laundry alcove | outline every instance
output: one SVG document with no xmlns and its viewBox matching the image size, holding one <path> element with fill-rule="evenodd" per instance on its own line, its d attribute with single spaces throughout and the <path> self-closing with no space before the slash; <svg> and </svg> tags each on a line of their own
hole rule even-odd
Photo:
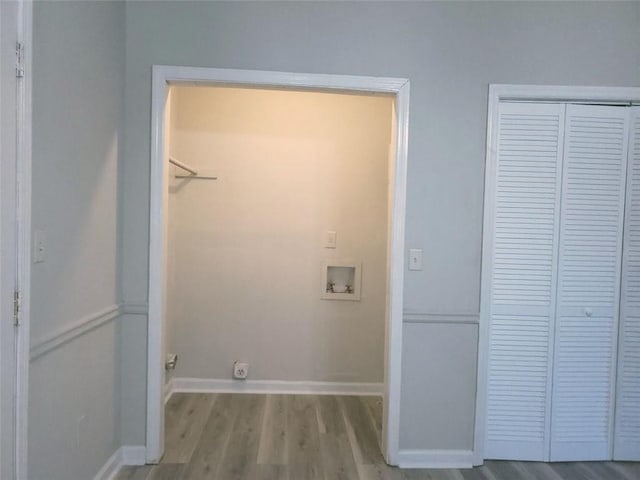
<svg viewBox="0 0 640 480">
<path fill-rule="evenodd" d="M 231 390 L 274 387 L 284 382 L 335 383 L 381 394 L 384 368 L 385 312 L 387 269 L 389 145 L 392 137 L 392 97 L 231 87 L 175 86 L 171 89 L 168 156 L 197 172 L 194 176 L 178 166 L 171 164 L 168 199 L 167 352 L 179 355 L 176 370 L 167 373 L 174 389 L 210 388 Z M 344 297 L 357 297 L 358 302 L 325 302 L 320 294 L 322 264 L 343 258 L 358 258 L 357 292 L 340 294 Z M 231 378 L 234 361 L 249 362 L 249 377 L 243 382 Z M 328 230 L 336 233 L 335 245 L 327 246 L 324 240 Z"/>
</svg>

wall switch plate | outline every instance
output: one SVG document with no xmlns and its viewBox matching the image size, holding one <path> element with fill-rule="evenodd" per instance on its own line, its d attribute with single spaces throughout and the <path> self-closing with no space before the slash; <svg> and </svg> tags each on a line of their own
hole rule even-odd
<svg viewBox="0 0 640 480">
<path fill-rule="evenodd" d="M 33 230 L 33 246 L 32 259 L 33 263 L 41 263 L 45 261 L 46 257 L 46 240 L 44 231 L 39 229 Z"/>
<path fill-rule="evenodd" d="M 246 362 L 234 362 L 233 369 L 233 377 L 236 379 L 246 379 L 248 375 L 249 364 Z"/>
<path fill-rule="evenodd" d="M 422 249 L 409 249 L 409 270 L 419 271 L 423 269 L 423 253 Z"/>
<path fill-rule="evenodd" d="M 324 246 L 326 248 L 334 249 L 336 248 L 337 240 L 337 235 L 336 231 L 328 231 L 325 233 Z"/>
</svg>

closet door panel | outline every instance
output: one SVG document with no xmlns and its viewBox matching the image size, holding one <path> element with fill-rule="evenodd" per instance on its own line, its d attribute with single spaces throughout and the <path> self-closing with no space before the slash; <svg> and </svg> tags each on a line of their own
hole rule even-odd
<svg viewBox="0 0 640 480">
<path fill-rule="evenodd" d="M 495 168 L 495 199 L 493 213 L 492 263 L 489 308 L 489 351 L 485 457 L 499 459 L 544 460 L 548 453 L 549 410 L 550 400 L 551 321 L 555 307 L 555 265 L 557 258 L 562 147 L 562 128 L 564 121 L 564 106 L 547 104 L 517 104 L 501 103 L 497 139 L 497 164 Z"/>
<path fill-rule="evenodd" d="M 566 116 L 557 300 L 555 335 L 550 459 L 554 461 L 607 460 L 611 458 L 619 299 L 628 130 L 628 109 L 602 106 L 567 105 Z"/>
<path fill-rule="evenodd" d="M 632 111 L 631 130 L 627 171 L 627 184 L 623 254 L 619 345 L 618 362 L 618 382 L 616 400 L 616 412 L 614 440 L 614 460 L 640 461 L 640 108 L 634 107 Z"/>
</svg>

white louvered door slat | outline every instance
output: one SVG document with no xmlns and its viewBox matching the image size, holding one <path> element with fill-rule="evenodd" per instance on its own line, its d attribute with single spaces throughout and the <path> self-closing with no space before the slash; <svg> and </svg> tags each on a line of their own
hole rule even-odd
<svg viewBox="0 0 640 480">
<path fill-rule="evenodd" d="M 550 461 L 611 460 L 621 260 L 629 112 L 628 108 L 586 105 L 568 105 L 566 110 L 558 282 L 555 329 L 550 457 Z"/>
<path fill-rule="evenodd" d="M 623 251 L 620 324 L 615 428 L 614 439 L 614 460 L 640 461 L 640 108 L 634 106 L 632 113 L 629 151 L 627 171 L 627 186 Z"/>
<path fill-rule="evenodd" d="M 489 318 L 489 344 L 485 457 L 499 459 L 544 460 L 548 453 L 550 406 L 551 352 L 552 320 L 555 308 L 555 266 L 557 262 L 562 148 L 563 142 L 564 105 L 500 103 L 497 141 L 497 164 L 495 170 L 495 200 L 493 212 L 493 234 Z"/>
</svg>

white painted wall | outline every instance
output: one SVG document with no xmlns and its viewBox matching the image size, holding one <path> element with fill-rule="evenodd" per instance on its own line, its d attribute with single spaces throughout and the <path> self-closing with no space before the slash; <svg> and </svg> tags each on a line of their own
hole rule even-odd
<svg viewBox="0 0 640 480">
<path fill-rule="evenodd" d="M 234 360 L 250 361 L 250 379 L 355 382 L 382 382 L 386 288 L 387 170 L 393 101 L 391 97 L 227 88 L 173 87 L 170 155 L 206 174 L 218 175 L 218 181 L 171 180 L 169 197 L 168 350 L 179 355 L 176 377 L 230 379 Z M 361 301 L 333 301 L 320 299 L 322 261 L 346 258 L 362 262 Z M 324 249 L 323 236 L 327 230 L 337 231 L 337 249 Z M 173 166 L 174 173 L 186 173 Z"/>
<path fill-rule="evenodd" d="M 47 260 L 32 267 L 31 343 L 33 347 L 118 302 L 118 227 L 118 154 L 120 146 L 124 76 L 124 4 L 119 2 L 36 2 L 34 6 L 33 87 L 33 227 L 45 231 Z M 115 319 L 32 360 L 30 368 L 29 443 L 29 479 L 66 480 L 91 478 L 120 444 L 120 387 L 119 328 Z"/>
<path fill-rule="evenodd" d="M 407 77 L 411 82 L 406 246 L 424 249 L 425 270 L 405 273 L 405 313 L 421 323 L 405 327 L 405 337 L 415 334 L 428 341 L 424 350 L 404 350 L 415 363 L 411 375 L 403 374 L 401 443 L 405 449 L 471 447 L 475 380 L 459 384 L 445 380 L 447 372 L 462 372 L 462 378 L 475 379 L 475 361 L 469 362 L 467 356 L 448 356 L 449 351 L 475 352 L 478 326 L 465 323 L 449 327 L 449 322 L 475 321 L 479 306 L 481 234 L 487 94 L 489 83 L 517 83 L 640 86 L 640 3 L 513 2 L 396 2 L 356 3 L 294 2 L 278 3 L 164 2 L 128 2 L 126 9 L 126 129 L 123 192 L 124 197 L 122 278 L 124 299 L 136 302 L 146 299 L 147 265 L 151 64 L 166 64 L 308 72 Z M 124 385 L 136 399 L 122 412 L 132 434 L 127 441 L 136 443 L 144 437 L 144 418 L 131 413 L 146 401 L 138 383 Z M 145 349 L 145 336 L 128 339 L 138 349 Z M 448 425 L 452 434 L 442 435 L 441 425 Z M 426 394 L 428 388 L 439 393 L 437 398 Z M 421 428 L 406 430 L 411 421 Z M 427 351 L 431 344 L 439 348 Z"/>
</svg>

